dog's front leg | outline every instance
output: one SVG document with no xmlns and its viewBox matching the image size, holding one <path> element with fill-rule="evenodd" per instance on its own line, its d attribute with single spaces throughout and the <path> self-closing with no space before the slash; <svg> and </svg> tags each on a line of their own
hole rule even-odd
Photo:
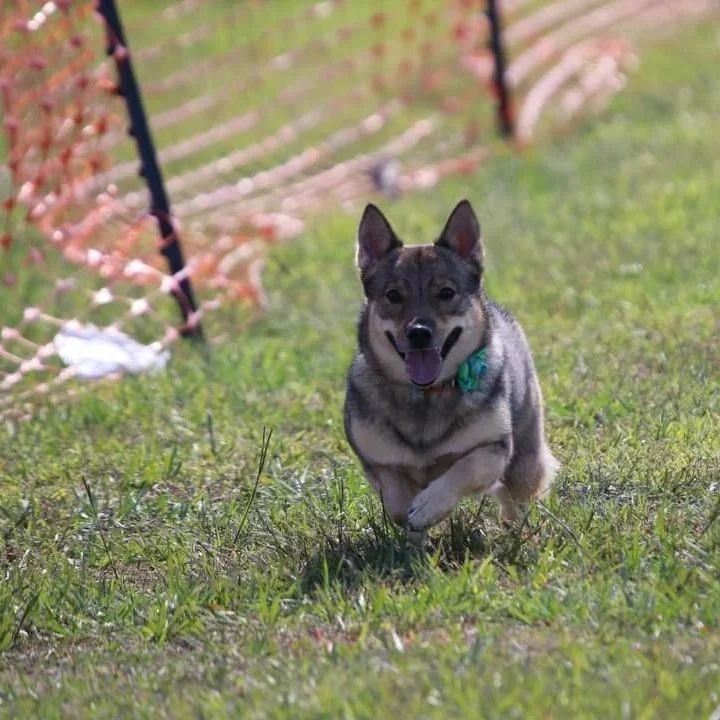
<svg viewBox="0 0 720 720">
<path fill-rule="evenodd" d="M 487 490 L 503 475 L 511 454 L 511 439 L 507 439 L 478 447 L 460 459 L 414 498 L 408 512 L 408 526 L 415 531 L 423 530 L 435 524 L 448 515 L 463 497 Z"/>
<path fill-rule="evenodd" d="M 406 477 L 402 472 L 388 467 L 375 466 L 367 470 L 368 479 L 373 487 L 380 497 L 385 513 L 393 522 L 402 527 L 406 526 L 409 508 L 414 497 L 420 492 L 420 488 Z"/>
</svg>

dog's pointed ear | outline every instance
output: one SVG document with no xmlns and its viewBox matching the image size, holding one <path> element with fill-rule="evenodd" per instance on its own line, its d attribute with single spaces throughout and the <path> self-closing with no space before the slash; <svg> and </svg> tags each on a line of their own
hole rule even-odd
<svg viewBox="0 0 720 720">
<path fill-rule="evenodd" d="M 365 274 L 369 270 L 390 251 L 403 245 L 397 237 L 388 221 L 380 210 L 374 204 L 368 204 L 361 219 L 358 232 L 357 255 L 357 265 L 361 274 Z"/>
<path fill-rule="evenodd" d="M 480 225 L 473 209 L 468 200 L 464 199 L 459 202 L 451 213 L 439 238 L 435 245 L 448 248 L 459 255 L 464 259 L 476 262 L 479 268 L 483 268 L 484 251 L 482 242 Z"/>
</svg>

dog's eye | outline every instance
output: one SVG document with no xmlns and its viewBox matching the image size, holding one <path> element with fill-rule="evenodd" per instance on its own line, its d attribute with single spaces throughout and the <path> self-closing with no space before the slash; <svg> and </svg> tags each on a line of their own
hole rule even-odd
<svg viewBox="0 0 720 720">
<path fill-rule="evenodd" d="M 398 290 L 394 289 L 389 289 L 385 294 L 385 298 L 389 303 L 394 304 L 398 304 L 402 302 L 403 298 L 401 294 Z"/>
<path fill-rule="evenodd" d="M 437 297 L 442 301 L 447 301 L 451 300 L 456 296 L 456 292 L 453 288 L 449 287 L 445 287 L 440 290 Z"/>
</svg>

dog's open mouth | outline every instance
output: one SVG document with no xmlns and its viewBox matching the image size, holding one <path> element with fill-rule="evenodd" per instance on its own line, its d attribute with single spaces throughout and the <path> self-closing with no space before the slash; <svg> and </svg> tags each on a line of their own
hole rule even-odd
<svg viewBox="0 0 720 720">
<path fill-rule="evenodd" d="M 391 333 L 386 331 L 387 338 L 405 364 L 406 373 L 413 384 L 422 387 L 432 385 L 440 375 L 444 359 L 458 340 L 462 332 L 462 328 L 456 327 L 448 335 L 441 348 L 435 347 L 420 349 L 408 349 L 401 351 Z"/>
</svg>

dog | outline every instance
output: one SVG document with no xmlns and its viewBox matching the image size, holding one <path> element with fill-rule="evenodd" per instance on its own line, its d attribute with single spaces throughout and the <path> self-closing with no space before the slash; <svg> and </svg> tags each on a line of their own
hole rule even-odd
<svg viewBox="0 0 720 720">
<path fill-rule="evenodd" d="M 546 442 L 543 427 L 543 399 L 529 346 L 520 325 L 509 312 L 488 298 L 483 285 L 484 251 L 479 222 L 468 200 L 461 201 L 453 210 L 435 244 L 404 246 L 381 211 L 369 203 L 359 224 L 356 261 L 365 296 L 358 322 L 358 349 L 348 374 L 344 412 L 345 431 L 350 444 L 390 518 L 411 533 L 421 533 L 447 517 L 463 497 L 486 493 L 498 500 L 502 521 L 512 524 L 528 501 L 546 494 L 559 467 Z"/>
</svg>

